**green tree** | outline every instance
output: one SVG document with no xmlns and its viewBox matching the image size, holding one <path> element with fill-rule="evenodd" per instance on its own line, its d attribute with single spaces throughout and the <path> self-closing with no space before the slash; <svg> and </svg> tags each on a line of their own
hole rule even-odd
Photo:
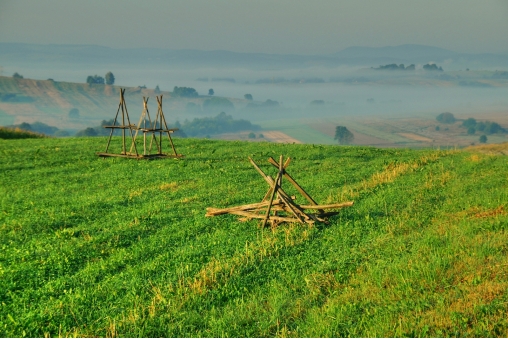
<svg viewBox="0 0 508 339">
<path fill-rule="evenodd" d="M 469 118 L 465 120 L 464 120 L 462 124 L 462 126 L 466 127 L 467 128 L 475 127 L 477 123 L 476 121 L 477 120 L 473 118 Z"/>
<path fill-rule="evenodd" d="M 354 135 L 344 126 L 336 126 L 336 128 L 334 140 L 337 140 L 339 144 L 350 144 L 354 139 Z"/>
<path fill-rule="evenodd" d="M 209 89 L 208 94 L 209 96 L 213 96 L 214 94 L 214 90 L 213 89 Z"/>
<path fill-rule="evenodd" d="M 427 64 L 423 66 L 423 69 L 426 71 L 443 71 L 442 67 L 439 67 L 435 64 Z"/>
<path fill-rule="evenodd" d="M 209 99 L 208 99 L 203 102 L 203 110 L 210 113 L 214 113 L 222 111 L 229 111 L 234 110 L 234 106 L 232 102 L 225 98 L 218 97 L 214 97 Z"/>
<path fill-rule="evenodd" d="M 154 90 L 155 95 L 156 94 L 160 94 L 161 91 L 160 90 L 159 85 L 157 85 Z"/>
<path fill-rule="evenodd" d="M 197 97 L 199 96 L 198 92 L 193 88 L 187 87 L 179 87 L 175 86 L 173 90 L 173 96 L 178 97 L 189 97 L 187 98 Z"/>
<path fill-rule="evenodd" d="M 23 76 L 16 72 L 15 72 L 12 77 L 16 79 L 23 79 Z"/>
<path fill-rule="evenodd" d="M 91 127 L 89 127 L 76 133 L 76 136 L 80 137 L 85 136 L 96 136 L 98 135 L 97 131 L 93 128 Z"/>
<path fill-rule="evenodd" d="M 86 83 L 91 84 L 104 84 L 105 82 L 104 78 L 100 76 L 96 75 L 92 76 L 88 76 L 86 80 Z"/>
<path fill-rule="evenodd" d="M 487 136 L 485 135 L 481 135 L 479 139 L 479 142 L 482 143 L 486 143 L 487 141 Z"/>
<path fill-rule="evenodd" d="M 436 117 L 436 120 L 442 123 L 454 123 L 456 120 L 453 114 L 449 112 L 445 112 L 440 114 Z"/>
<path fill-rule="evenodd" d="M 113 85 L 115 81 L 115 78 L 112 72 L 108 72 L 105 76 L 105 83 L 108 85 Z"/>
<path fill-rule="evenodd" d="M 506 132 L 506 130 L 498 124 L 499 123 L 487 121 L 486 124 L 485 132 L 488 134 L 502 133 Z"/>
<path fill-rule="evenodd" d="M 467 134 L 470 135 L 474 135 L 476 133 L 476 129 L 473 127 L 469 127 L 467 131 Z"/>
<path fill-rule="evenodd" d="M 253 99 L 252 95 L 250 94 L 245 94 L 244 97 L 246 100 L 252 101 Z"/>
<path fill-rule="evenodd" d="M 22 130 L 28 131 L 32 131 L 32 128 L 30 124 L 25 122 L 22 122 L 18 127 Z"/>
</svg>

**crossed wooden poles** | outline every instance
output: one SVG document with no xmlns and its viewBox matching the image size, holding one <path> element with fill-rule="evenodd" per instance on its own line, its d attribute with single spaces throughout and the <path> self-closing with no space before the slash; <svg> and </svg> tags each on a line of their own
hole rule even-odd
<svg viewBox="0 0 508 339">
<path fill-rule="evenodd" d="M 250 162 L 268 184 L 270 188 L 260 203 L 251 204 L 228 208 L 221 209 L 215 208 L 207 208 L 206 216 L 215 216 L 225 214 L 232 214 L 242 216 L 242 220 L 258 219 L 262 219 L 261 227 L 265 227 L 267 222 L 270 222 L 273 228 L 282 222 L 295 222 L 305 224 L 312 224 L 317 221 L 322 222 L 326 222 L 325 218 L 341 213 L 337 211 L 325 212 L 324 209 L 337 209 L 352 206 L 353 201 L 341 203 L 322 205 L 318 205 L 302 187 L 287 173 L 286 169 L 289 165 L 291 158 L 287 158 L 284 163 L 282 154 L 278 162 L 271 157 L 267 161 L 279 170 L 275 180 L 265 174 L 253 160 L 249 157 Z M 288 195 L 282 187 L 282 179 L 284 178 L 289 181 L 308 202 L 310 204 L 304 205 L 299 205 L 294 201 L 296 198 Z M 314 210 L 313 214 L 304 210 Z"/>
<path fill-rule="evenodd" d="M 143 110 L 138 125 L 131 124 L 124 97 L 125 89 L 120 89 L 120 101 L 114 121 L 112 125 L 103 127 L 111 129 L 105 152 L 97 152 L 97 155 L 104 157 L 121 157 L 141 159 L 167 158 L 165 157 L 179 158 L 183 156 L 177 153 L 172 139 L 170 134 L 179 129 L 177 128 L 169 129 L 162 109 L 162 95 L 156 97 L 158 104 L 158 110 L 155 120 L 152 122 L 148 109 L 148 97 L 143 97 Z M 108 153 L 112 137 L 115 129 L 122 129 L 122 150 L 120 154 Z M 162 150 L 162 133 L 166 133 L 173 152 L 173 154 L 165 154 Z M 143 151 L 141 155 L 138 151 L 136 141 L 140 130 L 143 134 Z M 127 151 L 126 142 L 126 129 L 130 130 L 131 144 L 129 151 Z M 122 124 L 117 126 L 118 117 L 120 110 L 122 113 Z M 155 143 L 157 149 L 157 153 L 152 154 L 152 148 Z M 149 140 L 149 146 L 147 143 L 147 133 Z"/>
</svg>

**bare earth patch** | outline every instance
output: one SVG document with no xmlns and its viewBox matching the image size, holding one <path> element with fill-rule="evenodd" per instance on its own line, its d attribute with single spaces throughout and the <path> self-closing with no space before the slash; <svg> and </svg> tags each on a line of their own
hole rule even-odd
<svg viewBox="0 0 508 339">
<path fill-rule="evenodd" d="M 396 133 L 399 135 L 406 138 L 413 140 L 425 142 L 433 142 L 433 140 L 429 138 L 419 135 L 412 133 Z"/>
<path fill-rule="evenodd" d="M 351 129 L 351 131 L 354 135 L 354 140 L 353 144 L 356 145 L 365 145 L 381 147 L 396 147 L 396 144 L 388 140 L 383 139 L 373 136 L 361 133 L 355 130 Z"/>
<path fill-rule="evenodd" d="M 244 132 L 230 133 L 224 133 L 212 136 L 213 139 L 226 140 L 239 140 L 255 142 L 261 142 L 265 141 L 279 143 L 292 143 L 301 144 L 302 142 L 282 132 L 278 131 L 260 131 L 254 132 L 255 138 L 249 138 L 250 131 L 242 131 Z M 264 137 L 259 137 L 261 133 Z"/>
<path fill-rule="evenodd" d="M 301 144 L 302 142 L 282 132 L 278 131 L 264 131 L 262 132 L 266 140 L 278 143 L 292 143 Z"/>
</svg>

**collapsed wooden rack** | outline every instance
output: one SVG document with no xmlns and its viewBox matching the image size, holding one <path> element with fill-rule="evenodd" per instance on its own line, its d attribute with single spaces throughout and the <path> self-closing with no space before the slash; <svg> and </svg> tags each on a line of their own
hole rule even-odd
<svg viewBox="0 0 508 339">
<path fill-rule="evenodd" d="M 318 205 L 302 187 L 287 173 L 286 169 L 289 165 L 291 159 L 288 157 L 284 163 L 282 154 L 278 162 L 271 157 L 267 161 L 279 170 L 275 180 L 264 173 L 254 161 L 249 157 L 250 162 L 268 184 L 270 188 L 260 203 L 256 203 L 222 209 L 209 207 L 205 216 L 215 216 L 225 214 L 232 214 L 241 216 L 241 220 L 262 219 L 261 227 L 265 227 L 268 221 L 274 227 L 283 222 L 289 222 L 305 224 L 312 224 L 317 221 L 320 222 L 327 222 L 326 218 L 341 213 L 338 211 L 325 212 L 326 209 L 338 209 L 354 205 L 352 201 L 340 203 L 323 205 Z M 307 200 L 309 204 L 305 205 L 300 205 L 295 202 L 295 197 L 287 194 L 282 187 L 282 179 L 284 178 L 290 182 L 297 190 Z M 307 212 L 304 210 L 311 210 L 315 212 Z"/>
<path fill-rule="evenodd" d="M 177 153 L 172 139 L 170 134 L 178 130 L 178 128 L 168 128 L 167 123 L 162 108 L 162 95 L 156 97 L 158 104 L 158 110 L 154 121 L 152 122 L 148 109 L 148 97 L 143 97 L 143 110 L 138 125 L 131 124 L 124 97 L 125 89 L 120 89 L 120 101 L 114 121 L 112 126 L 104 126 L 102 127 L 111 129 L 105 152 L 97 152 L 96 154 L 101 157 L 120 157 L 140 159 L 171 158 L 179 158 L 184 156 Z M 108 152 L 115 129 L 120 129 L 122 133 L 122 149 L 121 153 L 112 153 Z M 163 153 L 162 148 L 163 133 L 167 135 L 173 154 Z M 138 134 L 141 130 L 143 134 L 143 153 L 138 152 L 137 141 Z M 126 130 L 129 131 L 131 141 L 129 151 L 127 151 Z M 118 117 L 120 111 L 122 112 L 121 123 L 117 125 Z M 157 149 L 156 153 L 152 153 L 153 144 Z"/>
</svg>

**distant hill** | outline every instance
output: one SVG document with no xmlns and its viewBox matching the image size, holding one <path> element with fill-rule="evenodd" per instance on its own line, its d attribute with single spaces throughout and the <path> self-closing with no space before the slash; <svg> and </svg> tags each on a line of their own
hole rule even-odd
<svg viewBox="0 0 508 339">
<path fill-rule="evenodd" d="M 482 67 L 495 66 L 508 66 L 508 55 L 498 54 L 476 54 L 460 53 L 432 46 L 409 44 L 397 46 L 375 47 L 350 47 L 336 53 L 327 55 L 293 55 L 258 53 L 242 53 L 219 50 L 206 51 L 198 50 L 179 50 L 147 48 L 118 49 L 94 45 L 49 45 L 14 43 L 0 43 L 0 65 L 4 66 L 10 64 L 23 65 L 63 63 L 81 65 L 130 65 L 135 64 L 142 65 L 148 62 L 153 65 L 172 67 L 213 67 L 226 68 L 239 67 L 251 69 L 273 69 L 304 68 L 314 66 L 334 67 L 342 65 L 357 65 L 370 66 L 385 63 L 414 63 L 441 62 L 448 60 L 466 62 Z"/>
<path fill-rule="evenodd" d="M 82 129 L 86 127 L 99 125 L 102 120 L 113 119 L 118 109 L 120 86 L 95 84 L 60 82 L 49 80 L 17 79 L 10 77 L 0 76 L 0 126 L 14 125 L 25 122 L 32 123 L 37 121 L 63 129 L 74 131 Z M 149 112 L 155 117 L 157 110 L 157 103 L 154 96 L 163 94 L 163 109 L 167 120 L 174 120 L 173 114 L 177 112 L 186 113 L 187 105 L 191 102 L 200 107 L 210 96 L 199 96 L 195 98 L 174 98 L 171 92 L 163 91 L 157 94 L 154 89 L 135 87 L 126 87 L 125 98 L 131 123 L 137 124 L 143 108 L 142 97 L 150 97 L 148 104 Z M 233 102 L 243 102 L 243 99 L 228 99 Z M 77 109 L 79 114 L 69 114 L 72 109 Z M 217 115 L 220 111 L 211 113 Z M 189 113 L 189 118 L 194 117 Z M 23 100 L 15 100 L 19 97 Z M 9 98 L 3 101 L 2 98 Z"/>
</svg>

